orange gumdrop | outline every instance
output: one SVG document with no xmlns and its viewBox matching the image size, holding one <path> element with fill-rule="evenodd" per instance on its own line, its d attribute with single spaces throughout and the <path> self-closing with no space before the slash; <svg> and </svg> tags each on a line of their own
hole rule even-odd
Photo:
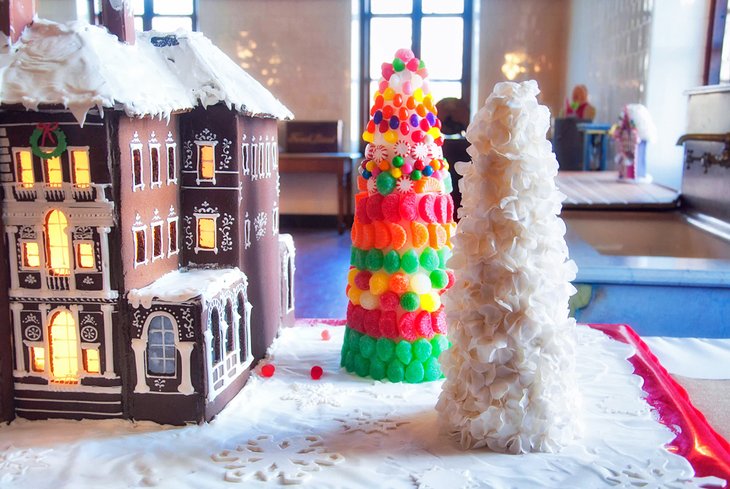
<svg viewBox="0 0 730 489">
<path fill-rule="evenodd" d="M 362 224 L 356 219 L 352 226 L 351 231 L 351 239 L 354 247 L 361 248 L 362 230 Z"/>
<path fill-rule="evenodd" d="M 441 224 L 433 223 L 428 225 L 429 239 L 429 245 L 434 249 L 438 250 L 445 246 L 447 241 L 447 232 Z"/>
<path fill-rule="evenodd" d="M 373 224 L 366 224 L 362 226 L 362 235 L 359 248 L 361 249 L 368 250 L 372 248 L 374 243 L 374 229 Z"/>
<path fill-rule="evenodd" d="M 357 180 L 357 186 L 358 190 L 363 191 L 367 191 L 367 179 L 363 178 L 362 176 L 358 175 Z"/>
<path fill-rule="evenodd" d="M 391 234 L 388 227 L 387 223 L 381 221 L 377 221 L 372 224 L 374 231 L 374 247 L 380 249 L 385 249 L 390 245 L 391 241 Z"/>
<path fill-rule="evenodd" d="M 427 244 L 429 239 L 429 235 L 428 230 L 424 224 L 415 221 L 411 223 L 411 236 L 412 244 L 414 248 L 421 248 Z"/>
<path fill-rule="evenodd" d="M 391 247 L 396 250 L 403 248 L 407 242 L 407 235 L 405 230 L 400 224 L 391 223 L 389 227 L 391 236 Z"/>
<path fill-rule="evenodd" d="M 410 282 L 409 276 L 403 273 L 399 272 L 392 275 L 389 280 L 388 285 L 389 290 L 396 293 L 396 294 L 400 295 L 408 291 Z"/>
</svg>

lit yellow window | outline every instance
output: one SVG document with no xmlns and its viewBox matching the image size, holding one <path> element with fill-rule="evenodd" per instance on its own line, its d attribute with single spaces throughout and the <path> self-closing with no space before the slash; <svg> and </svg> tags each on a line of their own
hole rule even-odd
<svg viewBox="0 0 730 489">
<path fill-rule="evenodd" d="M 100 373 L 100 362 L 99 353 L 97 349 L 82 349 L 83 354 L 84 370 L 88 373 L 96 374 Z"/>
<path fill-rule="evenodd" d="M 89 186 L 91 182 L 90 176 L 89 159 L 88 150 L 73 150 L 71 153 L 73 168 L 73 177 L 75 186 L 84 188 Z"/>
<path fill-rule="evenodd" d="M 45 228 L 46 246 L 46 253 L 50 270 L 53 275 L 66 276 L 70 274 L 70 263 L 69 240 L 66 232 L 67 228 L 67 220 L 64 214 L 58 210 L 53 210 L 48 215 Z"/>
<path fill-rule="evenodd" d="M 49 331 L 50 354 L 51 364 L 51 372 L 53 376 L 53 380 L 57 382 L 77 382 L 79 377 L 78 358 L 78 340 L 75 322 L 70 312 L 65 310 L 56 313 L 52 316 Z"/>
<path fill-rule="evenodd" d="M 199 157 L 200 163 L 200 178 L 203 179 L 212 180 L 214 177 L 214 147 L 211 145 L 202 145 L 199 147 L 200 151 Z"/>
<path fill-rule="evenodd" d="M 37 372 L 41 372 L 45 371 L 45 349 L 40 347 L 31 347 L 31 367 L 33 371 Z"/>
<path fill-rule="evenodd" d="M 22 186 L 28 188 L 33 186 L 35 182 L 35 178 L 31 151 L 27 150 L 18 150 L 15 154 L 18 179 Z"/>
<path fill-rule="evenodd" d="M 198 218 L 198 244 L 199 248 L 208 249 L 214 249 L 216 241 L 215 228 L 215 220 L 212 218 Z"/>
<path fill-rule="evenodd" d="M 95 268 L 95 264 L 94 249 L 93 243 L 78 243 L 77 248 L 77 264 L 79 268 L 90 269 Z"/>
<path fill-rule="evenodd" d="M 35 242 L 23 242 L 22 251 L 22 258 L 23 266 L 27 268 L 36 268 L 40 266 L 39 245 Z"/>
<path fill-rule="evenodd" d="M 53 157 L 45 160 L 46 170 L 46 183 L 50 186 L 57 187 L 61 186 L 63 180 L 63 176 L 60 157 Z"/>
</svg>

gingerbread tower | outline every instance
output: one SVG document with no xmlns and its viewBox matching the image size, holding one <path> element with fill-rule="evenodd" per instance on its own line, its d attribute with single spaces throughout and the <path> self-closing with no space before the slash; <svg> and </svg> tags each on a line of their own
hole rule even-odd
<svg viewBox="0 0 730 489">
<path fill-rule="evenodd" d="M 455 229 L 448 162 L 443 159 L 441 126 L 428 84 L 426 67 L 410 50 L 400 49 L 391 63 L 383 63 L 379 90 L 375 93 L 368 126 L 362 137 L 368 143 L 358 179 L 359 190 L 352 233 L 352 251 L 347 290 L 348 297 L 347 324 L 341 362 L 346 369 L 360 376 L 415 383 L 442 378 L 438 355 L 447 348 L 445 315 L 441 304 L 441 294 L 453 284 L 453 274 L 445 265 L 450 253 L 450 239 Z"/>
</svg>

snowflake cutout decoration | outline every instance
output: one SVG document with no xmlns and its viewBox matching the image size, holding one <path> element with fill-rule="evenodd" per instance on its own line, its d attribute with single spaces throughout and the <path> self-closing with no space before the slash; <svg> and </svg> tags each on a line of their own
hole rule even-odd
<svg viewBox="0 0 730 489">
<path fill-rule="evenodd" d="M 335 407 L 341 406 L 341 399 L 346 397 L 348 390 L 338 389 L 331 383 L 319 383 L 315 384 L 309 383 L 295 383 L 290 386 L 290 392 L 281 397 L 282 400 L 291 400 L 296 402 L 298 409 L 320 405 L 327 405 Z"/>
<path fill-rule="evenodd" d="M 413 181 L 408 177 L 402 177 L 397 180 L 396 185 L 396 191 L 403 194 L 413 192 Z"/>
<path fill-rule="evenodd" d="M 443 488 L 468 489 L 473 489 L 479 486 L 473 479 L 469 471 L 459 472 L 452 470 L 443 468 L 439 466 L 434 466 L 421 474 L 411 476 L 416 484 L 418 489 L 439 489 Z"/>
<path fill-rule="evenodd" d="M 682 489 L 708 487 L 724 487 L 725 481 L 715 477 L 706 477 L 696 478 L 681 469 L 672 469 L 667 467 L 669 460 L 661 460 L 661 465 L 657 465 L 656 461 L 648 460 L 645 467 L 637 467 L 630 464 L 622 468 L 607 465 L 600 467 L 606 471 L 605 480 L 612 487 L 653 489 Z"/>
<path fill-rule="evenodd" d="M 418 143 L 412 148 L 412 153 L 413 157 L 417 160 L 424 161 L 428 159 L 429 155 L 429 150 L 428 146 L 424 143 Z"/>
<path fill-rule="evenodd" d="M 36 275 L 26 275 L 24 279 L 24 281 L 26 284 L 33 285 L 37 283 L 37 278 L 34 276 Z"/>
<path fill-rule="evenodd" d="M 43 461 L 44 456 L 53 450 L 36 451 L 31 449 L 17 450 L 12 445 L 7 447 L 2 451 L 0 451 L 0 483 L 4 483 L 12 481 L 17 477 L 25 474 L 28 470 L 35 469 L 46 469 L 49 465 Z"/>
<path fill-rule="evenodd" d="M 404 158 L 410 154 L 411 148 L 408 142 L 399 139 L 394 148 L 395 154 Z"/>
<path fill-rule="evenodd" d="M 371 159 L 377 164 L 387 159 L 388 155 L 388 151 L 386 146 L 382 145 L 377 145 L 373 147 Z"/>
<path fill-rule="evenodd" d="M 392 431 L 409 422 L 405 421 L 398 421 L 393 419 L 388 415 L 378 418 L 368 413 L 356 410 L 354 416 L 350 419 L 341 419 L 335 418 L 335 420 L 341 422 L 344 427 L 344 433 L 351 433 L 359 431 L 367 434 L 378 433 L 387 434 L 388 431 Z"/>
<path fill-rule="evenodd" d="M 327 452 L 323 446 L 322 439 L 318 436 L 310 436 L 287 439 L 278 442 L 270 435 L 261 435 L 256 438 L 248 441 L 245 446 L 240 446 L 233 450 L 225 450 L 212 456 L 214 461 L 224 463 L 226 469 L 225 480 L 229 482 L 242 482 L 253 479 L 266 482 L 277 479 L 280 484 L 301 484 L 309 480 L 312 472 L 320 471 L 322 467 L 328 467 L 342 463 L 345 459 L 341 454 Z"/>
<path fill-rule="evenodd" d="M 367 190 L 369 195 L 373 195 L 378 192 L 376 179 L 372 178 L 371 178 L 367 180 Z"/>
<path fill-rule="evenodd" d="M 266 234 L 267 218 L 266 212 L 261 211 L 263 212 L 259 212 L 254 221 L 254 225 L 256 238 L 257 241 L 261 240 Z"/>
</svg>

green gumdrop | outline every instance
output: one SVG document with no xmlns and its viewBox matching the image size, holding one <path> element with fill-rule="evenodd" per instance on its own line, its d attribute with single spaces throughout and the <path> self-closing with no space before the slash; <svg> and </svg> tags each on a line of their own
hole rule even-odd
<svg viewBox="0 0 730 489">
<path fill-rule="evenodd" d="M 354 356 L 354 363 L 355 371 L 358 375 L 362 377 L 366 377 L 369 373 L 370 369 L 370 361 L 361 355 L 356 353 Z"/>
<path fill-rule="evenodd" d="M 377 358 L 384 362 L 389 362 L 393 357 L 395 349 L 395 345 L 393 341 L 387 338 L 382 337 L 377 340 L 376 346 L 376 350 Z"/>
<path fill-rule="evenodd" d="M 395 250 L 391 250 L 385 255 L 383 264 L 386 271 L 391 274 L 395 273 L 399 270 L 400 266 L 400 256 Z"/>
<path fill-rule="evenodd" d="M 392 65 L 395 72 L 399 72 L 404 70 L 406 66 L 404 62 L 399 58 L 395 58 L 393 61 Z"/>
<path fill-rule="evenodd" d="M 399 168 L 403 166 L 404 162 L 404 158 L 401 155 L 397 155 L 393 157 L 392 162 L 391 162 L 394 167 Z"/>
<path fill-rule="evenodd" d="M 359 352 L 359 344 L 360 338 L 362 334 L 354 330 L 350 330 L 350 334 L 348 339 L 349 343 L 349 350 L 355 353 Z"/>
<path fill-rule="evenodd" d="M 392 360 L 388 365 L 386 375 L 389 381 L 394 382 L 400 382 L 404 379 L 405 373 L 405 369 L 402 363 L 397 360 Z"/>
<path fill-rule="evenodd" d="M 414 292 L 406 292 L 401 296 L 400 300 L 400 304 L 402 308 L 406 311 L 410 312 L 414 311 L 419 308 L 420 302 L 419 295 Z"/>
<path fill-rule="evenodd" d="M 384 378 L 386 374 L 386 364 L 382 361 L 376 358 L 372 358 L 370 362 L 370 369 L 369 373 L 372 378 L 376 380 L 380 380 Z"/>
<path fill-rule="evenodd" d="M 405 370 L 405 378 L 406 382 L 413 383 L 419 383 L 423 381 L 425 373 L 423 365 L 419 360 L 414 360 L 410 363 L 409 363 Z"/>
<path fill-rule="evenodd" d="M 376 341 L 371 337 L 367 335 L 362 335 L 359 342 L 359 350 L 361 355 L 369 360 L 374 355 L 375 351 L 375 345 Z"/>
<path fill-rule="evenodd" d="M 446 172 L 445 178 L 444 178 L 442 182 L 444 186 L 445 193 L 449 194 L 453 192 L 453 184 L 452 179 L 450 173 Z"/>
<path fill-rule="evenodd" d="M 425 68 L 425 62 L 422 60 L 420 60 L 419 63 L 418 68 L 421 69 Z"/>
<path fill-rule="evenodd" d="M 439 260 L 439 268 L 443 268 L 442 269 L 446 268 L 446 263 L 451 256 L 451 250 L 447 247 L 442 247 L 442 248 L 438 250 Z"/>
<path fill-rule="evenodd" d="M 416 181 L 421 179 L 422 177 L 422 172 L 419 170 L 413 170 L 410 175 L 411 180 L 412 180 Z"/>
<path fill-rule="evenodd" d="M 409 249 L 401 258 L 401 267 L 403 271 L 409 274 L 413 273 L 418 270 L 419 263 L 418 256 L 414 249 Z"/>
<path fill-rule="evenodd" d="M 347 371 L 350 372 L 354 372 L 355 368 L 354 362 L 355 356 L 355 355 L 352 351 L 348 351 L 346 356 L 344 360 L 344 365 Z"/>
<path fill-rule="evenodd" d="M 367 256 L 365 262 L 365 268 L 371 271 L 376 271 L 380 270 L 383 266 L 384 257 L 382 251 L 378 249 L 374 248 L 367 252 Z"/>
<path fill-rule="evenodd" d="M 356 266 L 357 258 L 357 251 L 358 249 L 353 246 L 352 248 L 351 246 L 350 265 L 352 266 Z"/>
<path fill-rule="evenodd" d="M 412 348 L 413 354 L 420 362 L 424 362 L 431 356 L 432 352 L 432 347 L 429 341 L 424 338 L 420 338 L 414 342 Z"/>
<path fill-rule="evenodd" d="M 410 363 L 413 357 L 411 344 L 407 341 L 403 340 L 396 345 L 395 352 L 396 357 L 402 364 L 406 365 Z"/>
<path fill-rule="evenodd" d="M 421 254 L 419 262 L 421 266 L 428 271 L 431 271 L 437 269 L 439 264 L 439 260 L 438 253 L 434 249 L 430 247 L 426 247 Z"/>
<path fill-rule="evenodd" d="M 363 250 L 358 248 L 354 248 L 355 250 L 355 261 L 354 266 L 360 270 L 364 270 L 366 261 L 367 252 Z"/>
<path fill-rule="evenodd" d="M 430 342 L 432 347 L 432 355 L 435 359 L 437 357 L 444 351 L 449 348 L 448 340 L 446 336 L 441 334 L 437 334 L 432 338 Z"/>
<path fill-rule="evenodd" d="M 432 357 L 424 362 L 424 381 L 431 381 L 436 380 L 442 377 L 442 373 L 441 369 L 440 364 L 437 359 Z"/>
<path fill-rule="evenodd" d="M 432 271 L 430 275 L 431 284 L 433 288 L 438 290 L 442 289 L 448 285 L 448 275 L 444 270 L 438 269 Z"/>
<path fill-rule="evenodd" d="M 381 172 L 378 176 L 376 180 L 376 185 L 378 190 L 381 195 L 386 196 L 390 194 L 394 189 L 396 185 L 396 179 L 388 172 Z"/>
</svg>

